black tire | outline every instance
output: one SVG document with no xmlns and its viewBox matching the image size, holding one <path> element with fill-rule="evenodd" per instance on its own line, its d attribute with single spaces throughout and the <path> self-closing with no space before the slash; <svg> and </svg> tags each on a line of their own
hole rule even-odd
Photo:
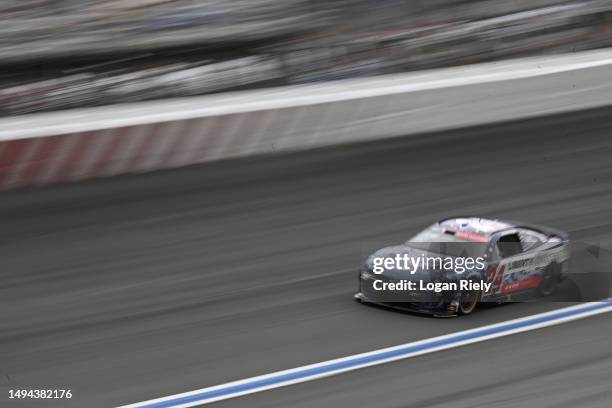
<svg viewBox="0 0 612 408">
<path fill-rule="evenodd" d="M 553 294 L 556 290 L 560 279 L 561 268 L 559 264 L 553 263 L 546 268 L 543 275 L 542 281 L 538 287 L 538 291 L 541 296 L 549 296 Z"/>
<path fill-rule="evenodd" d="M 461 315 L 467 315 L 472 313 L 476 308 L 480 302 L 482 295 L 482 291 L 466 291 L 461 294 L 461 298 L 459 302 L 458 310 Z"/>
</svg>

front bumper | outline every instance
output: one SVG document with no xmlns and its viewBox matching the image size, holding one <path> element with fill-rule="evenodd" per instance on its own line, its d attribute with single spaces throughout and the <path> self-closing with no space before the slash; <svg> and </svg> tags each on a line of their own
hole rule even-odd
<svg viewBox="0 0 612 408">
<path fill-rule="evenodd" d="M 438 302 L 382 302 L 371 298 L 362 292 L 359 292 L 354 295 L 354 299 L 362 303 L 368 303 L 392 309 L 423 314 L 432 315 L 438 317 L 453 317 L 458 315 L 458 302 L 446 299 L 442 299 Z"/>
<path fill-rule="evenodd" d="M 362 270 L 358 275 L 358 289 L 354 297 L 358 301 L 366 303 L 374 304 L 393 309 L 439 316 L 453 316 L 458 314 L 458 297 L 456 292 L 444 292 L 440 294 L 434 294 L 427 292 L 417 291 L 401 291 L 397 293 L 391 293 L 387 291 L 379 291 L 375 290 L 373 285 L 375 280 L 383 279 L 387 282 L 397 282 L 397 281 L 379 276 L 375 276 Z"/>
</svg>

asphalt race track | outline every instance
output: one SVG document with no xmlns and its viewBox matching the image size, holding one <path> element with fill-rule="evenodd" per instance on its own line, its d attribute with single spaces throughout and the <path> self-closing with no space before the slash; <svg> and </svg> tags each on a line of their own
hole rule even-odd
<svg viewBox="0 0 612 408">
<path fill-rule="evenodd" d="M 378 247 L 403 241 L 439 217 L 470 214 L 523 220 L 568 230 L 574 239 L 612 245 L 612 108 L 555 117 L 301 153 L 222 162 L 170 171 L 0 194 L 0 407 L 107 407 L 140 401 L 523 316 L 567 305 L 562 303 L 511 304 L 484 307 L 469 317 L 438 319 L 357 304 L 352 298 L 356 285 L 356 271 L 368 252 Z M 222 407 L 336 407 L 340 406 L 387 407 L 610 407 L 612 316 L 604 315 L 562 325 L 217 403 Z M 74 399 L 38 402 L 7 400 L 9 388 L 70 388 Z"/>
</svg>

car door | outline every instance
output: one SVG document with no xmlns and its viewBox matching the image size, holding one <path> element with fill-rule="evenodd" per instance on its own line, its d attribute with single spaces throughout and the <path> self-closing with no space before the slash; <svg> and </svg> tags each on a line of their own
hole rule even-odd
<svg viewBox="0 0 612 408">
<path fill-rule="evenodd" d="M 497 239 L 495 247 L 500 260 L 495 276 L 493 288 L 493 292 L 499 294 L 506 294 L 515 293 L 535 287 L 539 284 L 539 277 L 534 274 L 534 259 L 537 252 L 534 245 L 526 249 L 527 242 L 521 240 L 521 230 L 504 231 Z"/>
</svg>

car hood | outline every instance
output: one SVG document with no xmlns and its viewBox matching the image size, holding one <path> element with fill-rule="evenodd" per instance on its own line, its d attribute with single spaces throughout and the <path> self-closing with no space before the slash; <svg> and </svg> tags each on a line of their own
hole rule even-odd
<svg viewBox="0 0 612 408">
<path fill-rule="evenodd" d="M 368 257 L 366 264 L 368 271 L 373 272 L 375 258 L 393 258 L 397 255 L 403 256 L 406 255 L 410 257 L 419 257 L 423 256 L 428 257 L 434 257 L 445 256 L 431 252 L 405 245 L 397 245 L 380 249 Z M 441 271 L 430 270 L 420 267 L 413 272 L 402 269 L 385 269 L 382 275 L 377 275 L 388 279 L 427 280 L 441 276 Z"/>
</svg>

